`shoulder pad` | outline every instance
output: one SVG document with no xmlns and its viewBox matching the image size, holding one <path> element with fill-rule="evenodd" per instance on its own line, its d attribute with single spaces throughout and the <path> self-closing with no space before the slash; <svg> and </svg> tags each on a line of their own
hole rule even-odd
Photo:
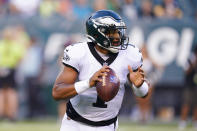
<svg viewBox="0 0 197 131">
<path fill-rule="evenodd" d="M 129 45 L 126 52 L 127 56 L 126 54 L 127 58 L 127 60 L 129 60 L 131 64 L 133 70 L 136 70 L 137 68 L 142 66 L 143 62 L 142 54 L 138 47 L 137 47 L 134 45 Z"/>
<path fill-rule="evenodd" d="M 75 43 L 77 44 L 73 44 L 66 47 L 64 51 L 64 56 L 69 57 L 73 56 L 71 57 L 73 58 L 78 58 L 84 56 L 85 52 L 84 48 L 83 50 L 84 46 L 85 43 Z"/>
</svg>

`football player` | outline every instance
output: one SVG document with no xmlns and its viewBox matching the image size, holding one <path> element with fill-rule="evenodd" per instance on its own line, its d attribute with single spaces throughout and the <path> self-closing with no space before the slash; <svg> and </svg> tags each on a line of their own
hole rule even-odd
<svg viewBox="0 0 197 131">
<path fill-rule="evenodd" d="M 116 13 L 112 11 L 108 10 L 101 10 L 94 13 L 90 17 L 86 22 L 87 35 L 91 42 L 87 42 L 74 44 L 67 47 L 64 52 L 64 56 L 62 61 L 65 66 L 64 68 L 57 77 L 52 91 L 53 99 L 58 100 L 64 99 L 69 100 L 67 104 L 67 110 L 65 115 L 63 119 L 60 131 L 115 131 L 118 126 L 117 116 L 121 106 L 125 90 L 125 83 L 131 86 L 135 94 L 140 97 L 145 97 L 148 93 L 148 85 L 145 81 L 144 74 L 143 70 L 141 69 L 142 63 L 142 55 L 138 48 L 137 49 L 134 45 L 128 44 L 128 38 L 125 34 L 126 27 L 120 16 Z M 111 101 L 107 102 L 102 101 L 97 95 L 96 87 L 95 86 L 96 82 L 101 81 L 100 77 L 104 76 L 109 71 L 109 67 L 113 69 L 116 73 L 120 80 L 120 88 L 117 94 Z"/>
</svg>

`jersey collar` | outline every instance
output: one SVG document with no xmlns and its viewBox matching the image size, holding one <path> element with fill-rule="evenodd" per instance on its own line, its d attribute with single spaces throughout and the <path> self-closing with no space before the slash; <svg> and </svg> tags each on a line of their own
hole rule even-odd
<svg viewBox="0 0 197 131">
<path fill-rule="evenodd" d="M 113 62 L 116 58 L 118 55 L 118 53 L 111 53 L 109 54 L 109 58 L 106 60 L 103 59 L 97 52 L 94 47 L 96 45 L 94 43 L 90 42 L 88 42 L 88 46 L 90 50 L 90 51 L 96 60 L 103 66 L 105 64 L 110 65 L 112 62 L 113 64 Z"/>
</svg>

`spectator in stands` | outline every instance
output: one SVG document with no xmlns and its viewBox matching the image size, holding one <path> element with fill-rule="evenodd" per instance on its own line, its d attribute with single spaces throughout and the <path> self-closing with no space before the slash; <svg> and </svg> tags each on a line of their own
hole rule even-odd
<svg viewBox="0 0 197 131">
<path fill-rule="evenodd" d="M 105 9 L 112 10 L 113 10 L 117 12 L 120 12 L 120 7 L 121 9 L 120 4 L 118 0 L 106 0 L 108 1 L 104 0 L 98 0 L 100 1 L 94 0 L 93 5 L 92 6 L 94 11 L 103 10 L 107 10 Z"/>
<path fill-rule="evenodd" d="M 107 9 L 107 5 L 106 0 L 98 0 L 100 1 L 96 0 L 95 0 L 93 4 L 93 10 L 96 11 L 100 10 Z"/>
<path fill-rule="evenodd" d="M 45 17 L 49 17 L 55 14 L 56 12 L 57 7 L 58 5 L 58 1 L 50 0 L 43 0 L 40 4 L 39 11 L 41 16 Z"/>
<path fill-rule="evenodd" d="M 77 19 L 81 19 L 81 20 L 85 18 L 86 18 L 91 14 L 92 10 L 90 6 L 87 2 L 89 1 L 86 0 L 76 0 L 76 2 L 73 7 L 74 15 Z"/>
<path fill-rule="evenodd" d="M 196 130 L 197 128 L 197 45 L 194 51 L 188 59 L 187 64 L 186 62 L 185 73 L 185 84 L 183 94 L 183 98 L 182 102 L 183 104 L 181 110 L 181 121 L 179 123 L 179 129 L 182 130 L 185 128 L 186 128 L 187 123 L 186 121 L 190 111 L 190 108 L 193 107 L 192 109 L 193 113 L 192 117 L 193 119 L 193 125 Z"/>
<path fill-rule="evenodd" d="M 18 100 L 17 83 L 15 77 L 17 67 L 19 64 L 25 53 L 25 49 L 23 45 L 14 40 L 13 37 L 16 34 L 13 34 L 13 28 L 9 27 L 8 27 L 4 30 L 3 31 L 3 37 L 0 41 L 0 117 L 5 117 L 12 121 L 14 121 L 17 119 L 18 107 Z"/>
<path fill-rule="evenodd" d="M 23 25 L 15 25 L 13 32 L 14 36 L 13 35 L 13 39 L 25 47 L 27 47 L 29 44 L 30 40 L 29 36 L 26 31 Z"/>
<path fill-rule="evenodd" d="M 71 1 L 69 0 L 59 0 L 57 8 L 57 13 L 59 13 L 62 17 L 63 15 L 66 19 L 70 20 L 74 20 L 74 18 L 70 16 L 73 16 L 73 5 Z"/>
<path fill-rule="evenodd" d="M 37 9 L 40 3 L 40 0 L 10 0 L 10 5 L 13 12 L 17 12 L 20 16 L 25 17 L 30 17 L 36 14 L 37 13 Z"/>
<path fill-rule="evenodd" d="M 112 10 L 116 12 L 120 12 L 120 7 L 121 9 L 120 4 L 118 0 L 107 0 L 107 9 Z"/>
<path fill-rule="evenodd" d="M 142 18 L 150 19 L 154 17 L 153 9 L 152 4 L 152 2 L 148 0 L 144 0 L 144 2 L 143 0 L 141 6 L 139 10 L 139 17 Z"/>
<path fill-rule="evenodd" d="M 163 0 L 163 3 L 160 5 L 156 5 L 154 8 L 154 13 L 157 17 L 172 18 L 182 18 L 183 14 L 183 13 L 177 2 L 174 1 L 176 0 Z"/>
<path fill-rule="evenodd" d="M 121 8 L 122 8 L 122 12 L 124 16 L 126 16 L 129 20 L 133 20 L 137 18 L 138 14 L 137 15 L 137 10 L 136 6 L 134 2 L 136 1 L 133 0 L 124 0 L 123 4 Z"/>
</svg>

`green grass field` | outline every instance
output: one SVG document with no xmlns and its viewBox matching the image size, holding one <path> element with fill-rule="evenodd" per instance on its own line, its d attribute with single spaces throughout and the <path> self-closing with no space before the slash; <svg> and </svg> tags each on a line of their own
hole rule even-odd
<svg viewBox="0 0 197 131">
<path fill-rule="evenodd" d="M 56 123 L 58 122 L 52 121 L 46 121 L 48 122 L 41 120 L 43 121 L 25 121 L 13 123 L 5 122 L 0 122 L 0 131 L 59 131 L 59 127 L 60 125 Z M 130 122 L 120 122 L 119 126 L 119 130 L 117 131 L 178 131 L 177 125 L 175 122 L 166 124 L 159 124 L 155 122 L 150 124 L 144 125 L 134 123 Z M 184 131 L 194 131 L 194 130 L 190 124 Z"/>
</svg>

